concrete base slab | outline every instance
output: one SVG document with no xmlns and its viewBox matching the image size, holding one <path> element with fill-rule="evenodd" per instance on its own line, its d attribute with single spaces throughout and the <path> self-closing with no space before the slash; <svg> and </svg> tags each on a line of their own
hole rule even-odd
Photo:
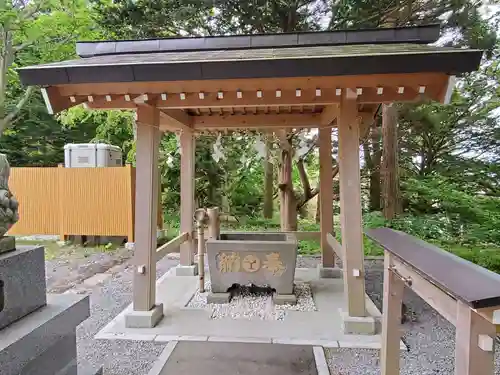
<svg viewBox="0 0 500 375">
<path fill-rule="evenodd" d="M 355 317 L 349 316 L 346 311 L 340 310 L 340 314 L 342 319 L 343 330 L 345 334 L 370 335 L 374 335 L 376 332 L 376 320 L 373 316 L 361 317 Z"/>
<path fill-rule="evenodd" d="M 151 328 L 156 326 L 163 316 L 163 304 L 156 304 L 151 310 L 147 311 L 129 311 L 125 316 L 125 326 L 128 328 Z"/>
<path fill-rule="evenodd" d="M 317 269 L 318 271 L 318 276 L 320 279 L 323 278 L 342 278 L 343 276 L 343 271 L 341 268 L 335 267 L 323 267 L 322 265 L 318 265 Z"/>
<path fill-rule="evenodd" d="M 276 292 L 273 296 L 273 302 L 277 305 L 283 305 L 287 304 L 292 305 L 296 305 L 297 303 L 297 297 L 293 294 L 276 294 Z"/>
<path fill-rule="evenodd" d="M 178 342 L 172 350 L 165 348 L 165 357 L 163 366 L 159 363 L 155 363 L 156 372 L 150 372 L 149 375 L 166 375 L 173 374 L 196 375 L 202 374 L 211 375 L 232 375 L 236 374 L 247 375 L 253 374 L 280 375 L 284 374 L 293 375 L 318 375 L 313 347 L 309 346 L 239 343 L 205 342 Z"/>
<path fill-rule="evenodd" d="M 309 283 L 316 307 L 316 311 L 295 311 L 287 310 L 284 320 L 234 319 L 227 317 L 219 319 L 212 319 L 212 310 L 187 306 L 198 289 L 199 281 L 197 276 L 176 276 L 176 269 L 172 268 L 157 281 L 157 303 L 164 303 L 164 317 L 154 328 L 128 328 L 125 324 L 125 316 L 132 311 L 132 304 L 128 307 L 100 331 L 98 338 L 105 339 L 136 340 L 141 337 L 150 341 L 186 341 L 194 339 L 201 341 L 213 341 L 219 338 L 233 342 L 247 342 L 251 341 L 259 342 L 286 343 L 290 345 L 308 345 L 339 348 L 339 342 L 346 343 L 353 347 L 372 347 L 380 344 L 382 337 L 378 334 L 372 335 L 344 334 L 341 310 L 347 309 L 342 279 L 318 279 L 317 268 L 296 268 L 295 273 L 295 283 Z M 370 314 L 371 307 L 376 308 L 367 304 L 367 310 Z"/>
<path fill-rule="evenodd" d="M 198 274 L 198 265 L 196 264 L 195 264 L 188 266 L 184 266 L 180 265 L 175 268 L 176 272 L 176 276 L 197 276 Z"/>
<path fill-rule="evenodd" d="M 207 303 L 221 304 L 225 304 L 230 302 L 231 297 L 231 293 L 209 293 L 207 296 Z"/>
</svg>

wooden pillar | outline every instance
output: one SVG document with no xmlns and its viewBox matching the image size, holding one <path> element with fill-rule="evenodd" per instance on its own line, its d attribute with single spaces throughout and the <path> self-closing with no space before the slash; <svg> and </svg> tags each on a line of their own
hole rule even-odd
<svg viewBox="0 0 500 375">
<path fill-rule="evenodd" d="M 149 311 L 155 306 L 155 300 L 156 261 L 155 254 L 157 245 L 156 236 L 158 208 L 158 181 L 159 177 L 158 162 L 160 133 L 159 126 L 159 111 L 151 107 L 139 107 L 137 111 L 136 169 L 135 229 L 135 241 L 134 262 L 135 268 L 133 292 L 133 311 Z"/>
<path fill-rule="evenodd" d="M 193 132 L 183 131 L 180 136 L 181 157 L 180 170 L 180 228 L 180 232 L 189 232 L 189 239 L 180 246 L 180 262 L 181 266 L 191 266 L 194 262 L 195 241 L 193 239 L 193 234 L 194 228 L 193 217 L 195 209 L 195 140 Z"/>
<path fill-rule="evenodd" d="M 207 238 L 210 239 L 218 239 L 220 234 L 220 211 L 218 207 L 212 207 L 214 208 L 209 208 L 207 209 L 208 221 L 208 234 Z"/>
<path fill-rule="evenodd" d="M 359 148 L 359 120 L 357 114 L 357 105 L 354 92 L 354 98 L 344 97 L 341 102 L 338 120 L 338 145 L 340 184 L 340 196 L 343 272 L 344 288 L 347 299 L 348 315 L 354 317 L 366 317 L 365 303 L 364 262 L 362 227 Z"/>
<path fill-rule="evenodd" d="M 329 245 L 326 238 L 328 233 L 333 233 L 333 173 L 332 152 L 331 127 L 324 127 L 319 129 L 319 171 L 320 187 L 319 194 L 320 220 L 321 240 L 322 262 L 322 267 L 335 267 L 335 259 L 333 251 Z"/>
<path fill-rule="evenodd" d="M 381 375 L 400 375 L 400 363 L 401 313 L 404 288 L 404 282 L 390 270 L 391 262 L 391 255 L 385 251 L 384 264 L 383 301 L 382 334 L 381 359 Z"/>
<path fill-rule="evenodd" d="M 467 305 L 457 300 L 456 342 L 455 345 L 455 375 L 494 375 L 494 343 L 496 335 L 496 329 L 494 325 L 475 312 Z"/>
</svg>

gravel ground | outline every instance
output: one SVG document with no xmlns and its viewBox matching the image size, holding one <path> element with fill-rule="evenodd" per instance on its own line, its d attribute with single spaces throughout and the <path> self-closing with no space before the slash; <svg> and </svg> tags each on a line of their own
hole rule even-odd
<svg viewBox="0 0 500 375">
<path fill-rule="evenodd" d="M 403 326 L 404 335 L 403 340 L 410 350 L 401 354 L 401 375 L 454 375 L 455 327 L 438 314 L 418 296 L 410 290 L 405 289 L 404 301 L 409 311 L 409 319 Z M 325 353 L 329 364 L 331 375 L 380 375 L 379 350 L 331 349 L 326 349 Z M 365 265 L 367 277 L 366 289 L 368 294 L 381 310 L 382 300 L 383 260 L 377 261 L 367 261 Z M 500 351 L 496 350 L 496 362 L 495 375 L 500 375 Z"/>
<path fill-rule="evenodd" d="M 116 273 L 101 286 L 91 289 L 91 317 L 82 323 L 77 330 L 77 342 L 79 366 L 83 368 L 92 368 L 96 369 L 104 365 L 104 375 L 145 375 L 148 371 L 165 346 L 165 344 L 157 344 L 149 342 L 145 342 L 118 340 L 114 341 L 108 340 L 93 340 L 94 335 L 105 325 L 128 305 L 132 299 L 132 283 L 133 269 L 127 264 L 123 264 L 123 271 Z M 175 260 L 164 258 L 157 265 L 157 278 L 173 267 L 179 263 Z"/>
<path fill-rule="evenodd" d="M 272 295 L 268 290 L 262 289 L 258 292 L 251 292 L 250 287 L 242 287 L 236 295 L 231 299 L 230 303 L 218 304 L 207 304 L 207 296 L 211 290 L 210 282 L 205 282 L 205 292 L 201 293 L 198 290 L 190 301 L 187 306 L 192 308 L 205 309 L 211 311 L 211 319 L 221 319 L 226 318 L 252 320 L 276 320 L 283 321 L 286 317 L 286 312 L 290 310 L 297 311 L 315 311 L 316 307 L 312 295 L 310 285 L 306 283 L 299 283 L 295 285 L 294 291 L 297 298 L 296 305 L 285 304 L 281 305 L 275 305 L 272 300 Z"/>
<path fill-rule="evenodd" d="M 156 344 L 148 342 L 124 341 L 94 340 L 93 336 L 108 322 L 130 303 L 132 290 L 132 270 L 124 265 L 124 270 L 115 274 L 100 287 L 91 289 L 91 316 L 77 329 L 79 364 L 96 368 L 104 365 L 104 375 L 145 375 L 166 344 Z M 409 289 L 405 293 L 405 300 L 411 317 L 404 326 L 405 333 L 403 339 L 409 348 L 408 352 L 402 353 L 401 375 L 454 375 L 454 328 Z M 331 375 L 379 375 L 379 352 L 375 350 L 342 349 L 332 350 L 326 349 L 325 353 L 330 367 Z M 381 307 L 382 261 L 366 261 L 367 292 L 377 305 Z M 158 265 L 158 276 L 177 264 L 178 260 L 165 257 Z M 315 267 L 320 259 L 303 257 L 298 259 L 298 267 Z M 495 375 L 500 375 L 500 354 L 497 350 L 496 357 L 497 365 Z"/>
<path fill-rule="evenodd" d="M 124 248 L 120 248 L 103 252 L 95 252 L 95 250 L 89 250 L 90 252 L 85 252 L 86 248 L 79 248 L 72 252 L 67 249 L 61 250 L 61 255 L 55 259 L 46 261 L 46 269 L 47 293 L 61 293 L 77 285 L 83 281 L 99 273 L 105 272 L 114 266 L 119 265 L 131 258 L 133 250 Z"/>
</svg>

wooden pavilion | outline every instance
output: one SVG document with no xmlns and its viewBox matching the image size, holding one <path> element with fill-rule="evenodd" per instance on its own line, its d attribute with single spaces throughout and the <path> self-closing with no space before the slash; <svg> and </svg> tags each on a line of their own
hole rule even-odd
<svg viewBox="0 0 500 375">
<path fill-rule="evenodd" d="M 343 261 L 343 276 L 348 318 L 366 317 L 363 253 L 359 141 L 361 129 L 371 122 L 380 103 L 405 102 L 427 99 L 445 102 L 450 98 L 456 75 L 477 70 L 482 56 L 482 51 L 429 46 L 439 38 L 439 25 L 417 27 L 264 35 L 245 35 L 198 38 L 176 38 L 155 40 L 82 42 L 77 44 L 79 59 L 23 68 L 18 71 L 24 85 L 40 85 L 49 113 L 55 113 L 80 104 L 96 109 L 131 109 L 137 112 L 137 157 L 134 297 L 130 325 L 154 326 L 162 316 L 162 309 L 155 305 L 155 282 L 157 255 L 156 233 L 159 138 L 164 131 L 180 133 L 181 161 L 181 233 L 173 243 L 180 246 L 180 264 L 177 275 L 192 275 L 196 272 L 193 219 L 195 209 L 194 166 L 195 135 L 203 131 L 261 129 L 271 132 L 296 128 L 319 128 L 321 231 L 322 266 L 326 270 L 334 268 L 334 250 Z M 333 229 L 332 160 L 331 127 L 338 127 L 342 245 L 334 249 L 335 243 L 326 239 Z"/>
</svg>

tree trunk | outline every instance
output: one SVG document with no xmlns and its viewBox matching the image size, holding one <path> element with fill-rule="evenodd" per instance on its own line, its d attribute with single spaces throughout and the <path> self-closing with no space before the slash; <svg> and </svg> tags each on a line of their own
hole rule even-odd
<svg viewBox="0 0 500 375">
<path fill-rule="evenodd" d="M 270 140 L 266 137 L 265 143 L 265 147 L 266 155 L 264 161 L 264 189 L 263 210 L 263 214 L 264 218 L 273 218 L 273 179 L 274 175 L 273 173 L 274 167 L 270 160 L 270 148 L 271 144 Z"/>
<path fill-rule="evenodd" d="M 383 105 L 382 120 L 382 133 L 383 147 L 381 175 L 382 179 L 383 214 L 386 219 L 392 219 L 398 214 L 402 212 L 400 190 L 400 185 L 398 169 L 398 153 L 397 130 L 397 111 L 394 105 Z"/>
</svg>

